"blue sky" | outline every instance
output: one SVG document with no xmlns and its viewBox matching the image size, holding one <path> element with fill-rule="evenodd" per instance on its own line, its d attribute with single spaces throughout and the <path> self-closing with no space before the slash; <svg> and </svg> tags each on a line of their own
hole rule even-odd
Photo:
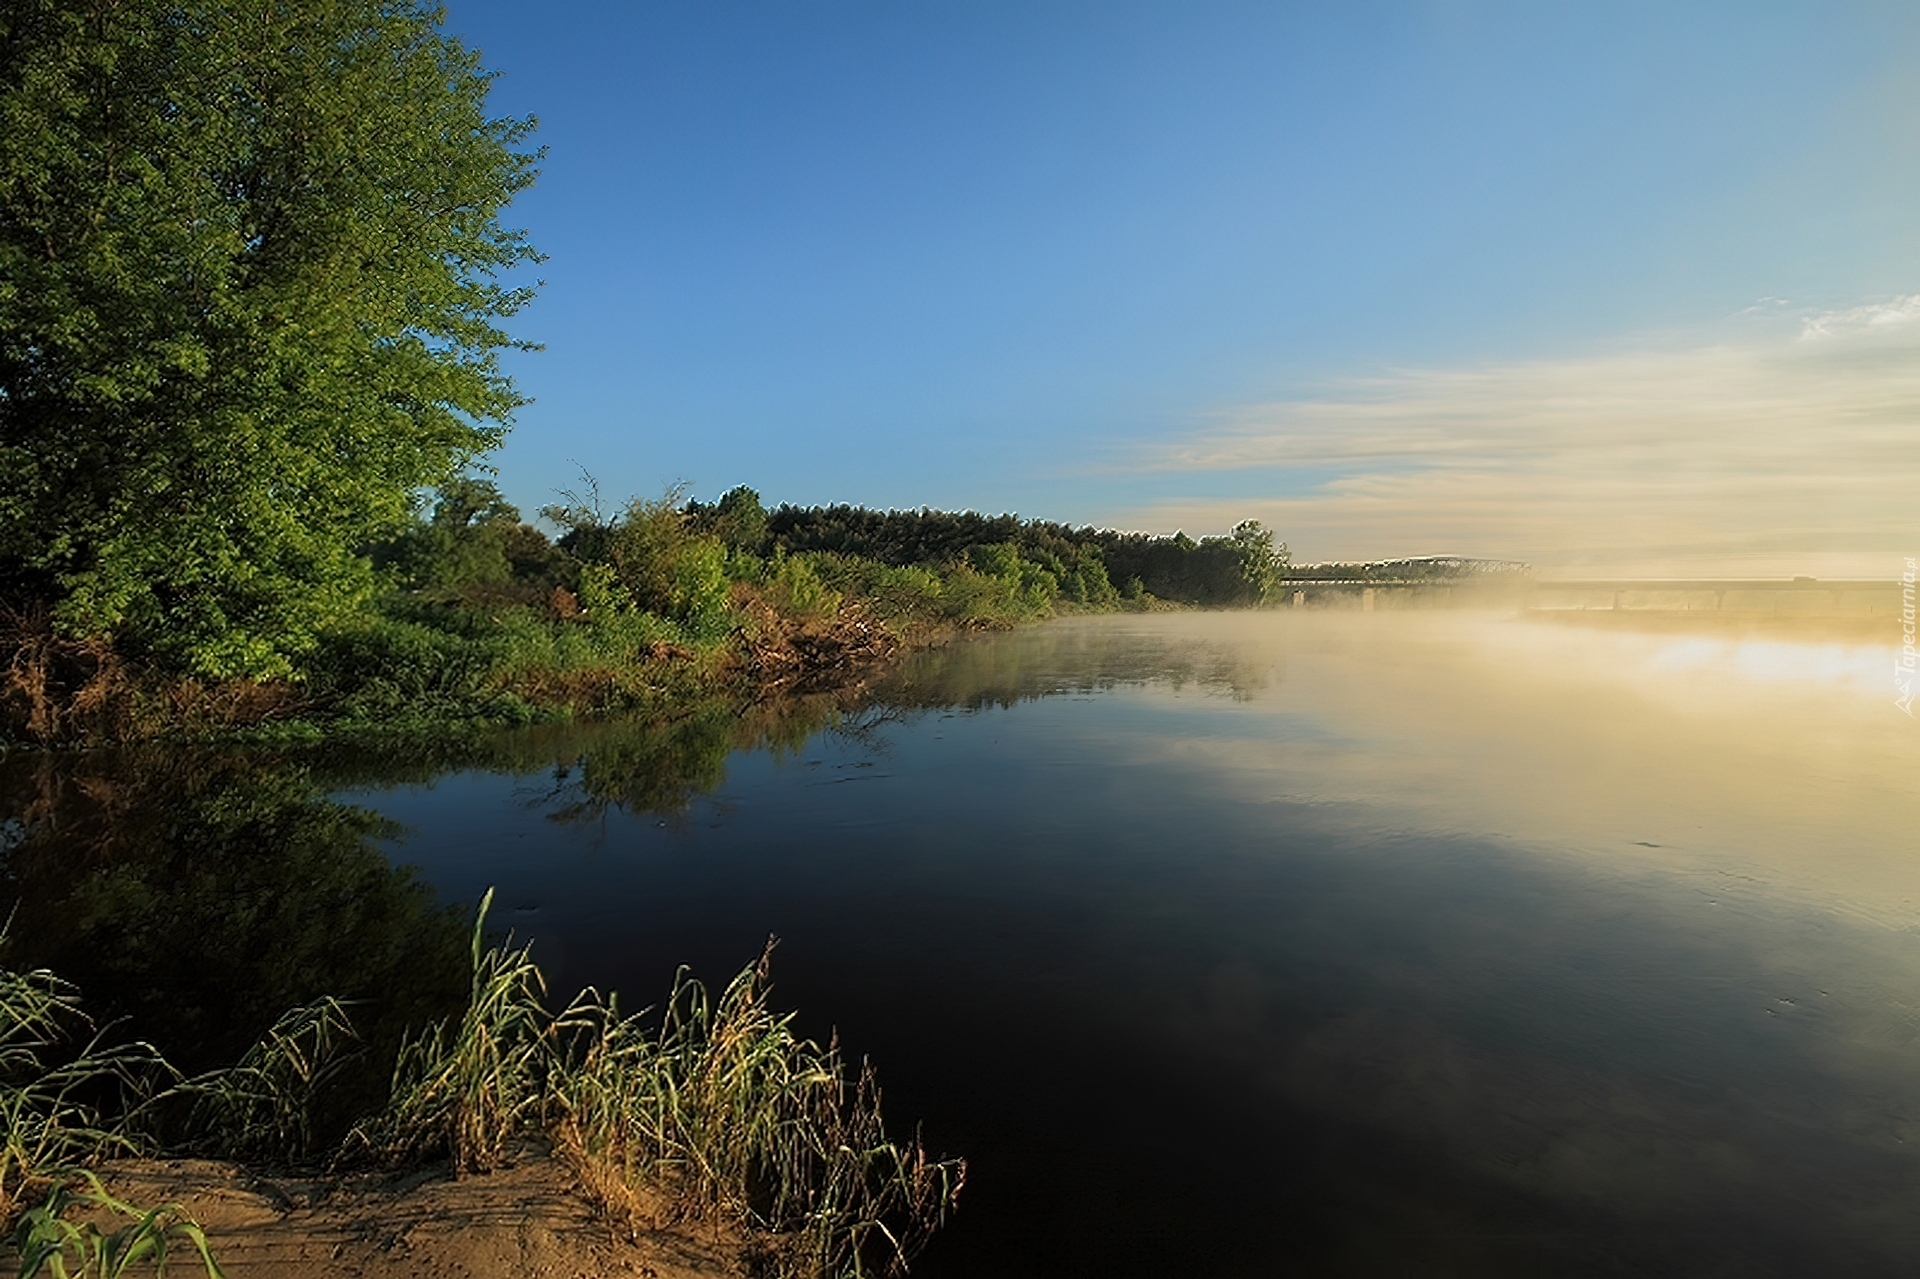
<svg viewBox="0 0 1920 1279">
<path fill-rule="evenodd" d="M 547 254 L 545 291 L 517 328 L 547 349 L 510 362 L 532 404 L 496 461 L 509 496 L 535 507 L 582 462 L 617 494 L 686 479 L 701 496 L 747 482 L 771 500 L 968 507 L 1130 527 L 1216 531 L 1244 514 L 1269 519 L 1304 557 L 1458 551 L 1587 562 L 1773 555 L 1745 535 L 1766 502 L 1798 510 L 1791 543 L 1834 562 L 1898 549 L 1896 490 L 1916 478 L 1888 438 L 1920 422 L 1905 374 L 1907 295 L 1920 290 L 1920 5 L 1019 3 L 525 4 L 453 0 L 447 24 L 499 71 L 495 107 L 540 116 L 544 176 L 513 210 Z M 1805 452 L 1777 460 L 1793 492 L 1754 486 L 1741 424 L 1711 418 L 1731 381 L 1797 407 L 1771 427 L 1787 438 L 1835 430 L 1822 487 L 1807 488 Z M 1669 527 L 1673 486 L 1632 487 L 1653 472 L 1710 483 L 1739 471 L 1708 529 Z M 1859 393 L 1833 368 L 1875 366 L 1869 426 L 1846 425 Z M 1636 546 L 1600 528 L 1653 521 Z M 1554 489 L 1613 466 L 1614 485 Z"/>
</svg>

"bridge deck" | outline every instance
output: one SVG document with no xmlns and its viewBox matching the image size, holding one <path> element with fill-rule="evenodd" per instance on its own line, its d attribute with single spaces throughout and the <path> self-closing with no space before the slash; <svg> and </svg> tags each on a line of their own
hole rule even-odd
<svg viewBox="0 0 1920 1279">
<path fill-rule="evenodd" d="M 1556 597 L 1579 595 L 1608 597 L 1602 609 L 1655 612 L 1682 610 L 1628 597 L 1664 594 L 1712 595 L 1712 611 L 1804 613 L 1819 604 L 1808 595 L 1824 595 L 1827 606 L 1837 612 L 1881 611 L 1878 603 L 1860 598 L 1862 594 L 1885 594 L 1897 601 L 1906 584 L 1899 579 L 1728 578 L 1540 579 L 1517 575 L 1493 574 L 1458 578 L 1340 579 L 1316 578 L 1284 579 L 1279 587 L 1297 606 L 1307 601 L 1310 593 L 1325 592 L 1348 598 L 1358 592 L 1364 608 L 1373 609 L 1375 592 L 1438 591 L 1451 600 L 1456 590 L 1483 600 L 1492 595 L 1519 596 L 1522 609 L 1533 611 L 1566 611 Z M 1729 608 L 1727 597 L 1766 595 L 1780 593 L 1797 600 L 1790 608 L 1785 597 L 1778 604 Z"/>
</svg>

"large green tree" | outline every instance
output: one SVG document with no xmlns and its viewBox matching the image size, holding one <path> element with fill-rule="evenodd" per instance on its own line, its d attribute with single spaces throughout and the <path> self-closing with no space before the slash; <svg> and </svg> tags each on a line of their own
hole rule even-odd
<svg viewBox="0 0 1920 1279">
<path fill-rule="evenodd" d="M 488 115 L 489 72 L 441 27 L 442 11 L 408 0 L 8 0 L 0 6 L 0 596 L 15 606 L 47 603 L 68 634 L 102 636 L 172 668 L 210 676 L 283 676 L 320 631 L 361 606 L 374 583 L 361 549 L 405 520 L 411 496 L 495 445 L 519 399 L 497 360 L 515 342 L 500 325 L 530 298 L 508 273 L 538 257 L 522 234 L 499 221 L 506 203 L 533 180 L 532 121 Z"/>
</svg>

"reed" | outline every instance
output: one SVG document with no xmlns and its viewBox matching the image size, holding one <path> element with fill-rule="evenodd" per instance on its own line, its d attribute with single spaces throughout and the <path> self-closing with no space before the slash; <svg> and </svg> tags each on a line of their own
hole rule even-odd
<svg viewBox="0 0 1920 1279">
<path fill-rule="evenodd" d="M 315 1153 L 314 1116 L 320 1094 L 345 1064 L 358 1037 L 343 1003 L 325 996 L 285 1013 L 234 1067 L 205 1075 L 180 1087 L 195 1100 L 187 1124 L 191 1142 L 208 1153 L 231 1159 L 303 1160 Z"/>
<path fill-rule="evenodd" d="M 159 1079 L 171 1078 L 173 1072 L 156 1050 L 142 1042 L 112 1042 L 81 1008 L 78 990 L 47 970 L 16 972 L 0 967 L 0 1221 L 11 1217 L 23 1192 L 58 1169 L 108 1153 L 138 1154 L 144 1146 L 134 1126 Z"/>
<path fill-rule="evenodd" d="M 735 1226 L 761 1245 L 765 1272 L 795 1279 L 854 1279 L 899 1273 L 952 1212 L 965 1179 L 965 1161 L 931 1159 L 918 1139 L 898 1143 L 886 1135 L 874 1071 L 865 1063 L 851 1072 L 836 1041 L 823 1046 L 794 1033 L 793 1018 L 770 1003 L 771 945 L 716 995 L 682 969 L 658 1012 L 624 1013 L 616 995 L 587 990 L 556 1015 L 546 1007 L 546 983 L 527 946 L 484 944 L 492 890 L 481 900 L 470 937 L 471 981 L 466 1008 L 401 1040 L 385 1105 L 353 1127 L 335 1158 L 403 1166 L 445 1156 L 458 1175 L 499 1167 L 519 1140 L 545 1137 L 582 1169 L 582 1182 L 615 1207 L 642 1192 L 669 1205 L 669 1215 Z M 81 1010 L 77 991 L 47 971 L 0 971 L 0 1219 L 12 1217 L 28 1185 L 49 1186 L 47 1200 L 20 1215 L 22 1255 L 40 1258 L 22 1274 L 109 1275 L 132 1256 L 162 1260 L 169 1245 L 194 1244 L 212 1276 L 219 1274 L 195 1225 L 172 1207 L 141 1211 L 111 1200 L 83 1163 L 108 1153 L 135 1154 L 165 1148 L 143 1132 L 181 1131 L 179 1106 L 187 1104 L 184 1148 L 238 1158 L 296 1162 L 315 1155 L 315 1103 L 358 1042 L 344 1004 L 325 998 L 288 1012 L 234 1067 L 182 1082 L 150 1045 L 108 1042 Z M 62 1215 L 87 1206 L 134 1223 L 108 1235 Z"/>
<path fill-rule="evenodd" d="M 350 1149 L 396 1164 L 444 1154 L 459 1173 L 496 1167 L 516 1137 L 548 1136 L 583 1168 L 584 1182 L 610 1200 L 643 1189 L 666 1198 L 676 1215 L 735 1225 L 764 1238 L 776 1273 L 825 1278 L 899 1273 L 952 1211 L 964 1179 L 964 1161 L 930 1159 L 918 1140 L 896 1144 L 885 1133 L 875 1075 L 866 1064 L 851 1077 L 836 1043 L 823 1047 L 793 1033 L 792 1014 L 775 1011 L 769 1000 L 770 947 L 716 996 L 682 969 L 659 1012 L 623 1013 L 617 995 L 588 990 L 556 1015 L 545 1008 L 545 981 L 526 946 L 483 946 L 490 891 L 479 906 L 472 939 L 473 976 L 469 1004 L 457 1019 L 435 1024 L 402 1046 L 387 1108 L 357 1129 Z"/>
<path fill-rule="evenodd" d="M 544 1111 L 555 1027 L 544 1003 L 545 981 L 526 948 L 483 948 L 485 923 L 494 892 L 489 888 L 479 905 L 471 939 L 472 979 L 468 1004 L 456 1021 L 442 1020 L 403 1040 L 396 1059 L 390 1096 L 384 1111 L 355 1127 L 348 1145 L 394 1163 L 445 1153 L 458 1173 L 490 1170 L 503 1160 L 509 1140 L 527 1130 Z"/>
<path fill-rule="evenodd" d="M 646 1014 L 622 1015 L 616 998 L 588 991 L 559 1018 L 572 1037 L 555 1077 L 556 1129 L 582 1160 L 630 1187 L 662 1188 L 689 1214 L 732 1222 L 773 1236 L 775 1270 L 798 1276 L 858 1276 L 901 1272 L 952 1210 L 964 1180 L 964 1160 L 931 1160 L 917 1139 L 903 1146 L 886 1138 L 874 1072 L 865 1062 L 852 1083 L 836 1042 L 823 1047 L 792 1032 L 792 1014 L 776 1012 L 769 1004 L 771 943 L 759 960 L 736 976 L 716 999 L 682 969 L 655 1026 Z"/>
</svg>

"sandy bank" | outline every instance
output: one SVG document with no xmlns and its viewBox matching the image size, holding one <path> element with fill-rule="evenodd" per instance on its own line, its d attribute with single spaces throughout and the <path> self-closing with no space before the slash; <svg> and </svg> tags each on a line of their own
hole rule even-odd
<svg viewBox="0 0 1920 1279">
<path fill-rule="evenodd" d="M 530 1148 L 500 1171 L 453 1180 L 444 1164 L 407 1174 L 310 1180 L 259 1176 L 232 1164 L 198 1160 L 119 1161 L 101 1168 L 110 1192 L 141 1207 L 175 1202 L 202 1225 L 227 1279 L 343 1279 L 400 1274 L 465 1279 L 595 1279 L 630 1275 L 647 1279 L 732 1279 L 749 1273 L 742 1240 L 723 1230 L 668 1222 L 644 1199 L 616 1215 L 600 1208 L 564 1161 Z M 200 1274 L 197 1262 L 183 1259 L 168 1270 L 183 1277 Z"/>
</svg>

